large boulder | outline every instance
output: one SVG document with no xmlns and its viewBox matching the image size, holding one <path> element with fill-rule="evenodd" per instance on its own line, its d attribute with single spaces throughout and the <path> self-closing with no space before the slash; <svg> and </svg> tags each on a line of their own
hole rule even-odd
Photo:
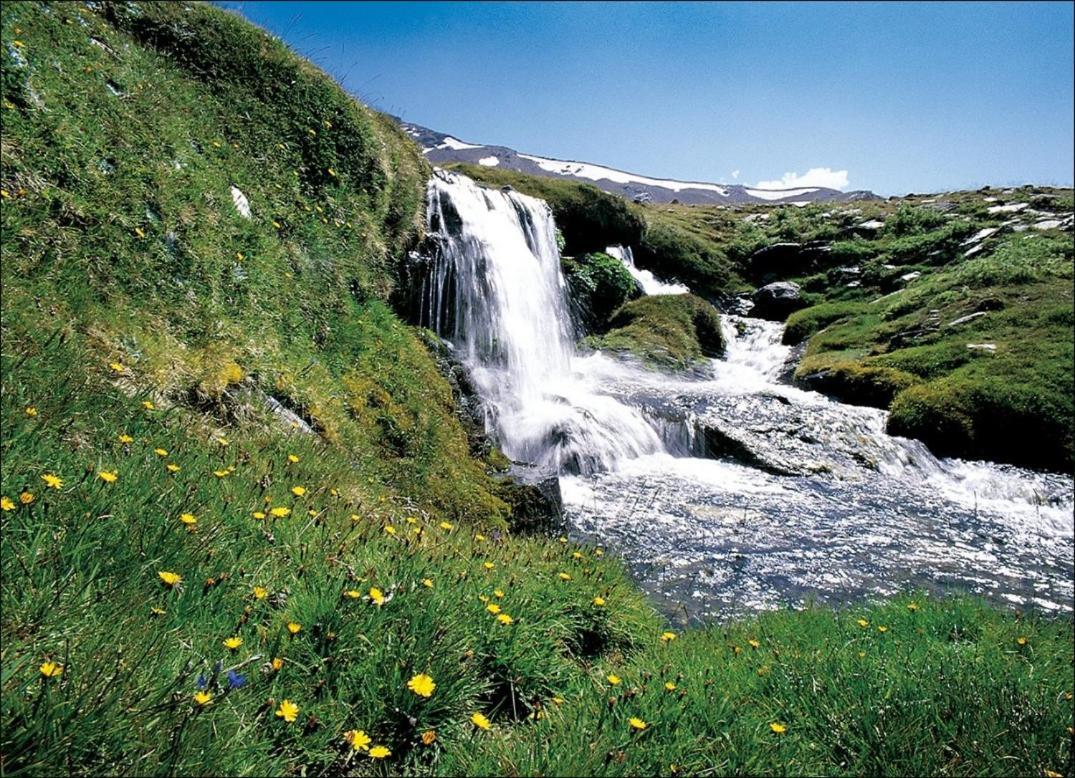
<svg viewBox="0 0 1075 778">
<path fill-rule="evenodd" d="M 750 315 L 774 321 L 784 321 L 789 314 L 808 305 L 802 298 L 800 286 L 792 282 L 776 282 L 764 286 L 756 290 L 752 297 L 754 305 Z"/>
</svg>

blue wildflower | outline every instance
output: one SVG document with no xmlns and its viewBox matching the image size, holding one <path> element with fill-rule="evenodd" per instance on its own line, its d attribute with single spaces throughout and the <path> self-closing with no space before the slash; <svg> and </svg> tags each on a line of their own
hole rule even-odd
<svg viewBox="0 0 1075 778">
<path fill-rule="evenodd" d="M 205 689 L 208 683 L 206 677 L 202 674 L 200 674 L 197 679 L 196 684 L 197 689 L 201 690 Z"/>
<path fill-rule="evenodd" d="M 233 670 L 229 670 L 227 676 L 229 689 L 238 689 L 245 685 L 247 680 L 245 676 Z"/>
</svg>

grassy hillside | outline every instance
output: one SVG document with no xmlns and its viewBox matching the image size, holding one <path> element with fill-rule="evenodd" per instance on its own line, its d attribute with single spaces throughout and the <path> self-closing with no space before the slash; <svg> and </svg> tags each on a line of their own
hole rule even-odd
<svg viewBox="0 0 1075 778">
<path fill-rule="evenodd" d="M 100 774 L 393 774 L 990 773 L 1071 774 L 1073 623 L 1005 614 L 968 600 L 910 597 L 848 609 L 774 613 L 732 625 L 680 631 L 657 616 L 615 560 L 562 539 L 514 537 L 501 488 L 469 452 L 447 385 L 416 334 L 387 307 L 399 259 L 420 233 L 424 163 L 407 139 L 277 42 L 228 14 L 204 5 L 4 3 L 0 20 L 3 47 L 0 376 L 0 769 L 5 775 Z M 232 185 L 248 200 L 249 219 L 233 201 Z"/>
</svg>

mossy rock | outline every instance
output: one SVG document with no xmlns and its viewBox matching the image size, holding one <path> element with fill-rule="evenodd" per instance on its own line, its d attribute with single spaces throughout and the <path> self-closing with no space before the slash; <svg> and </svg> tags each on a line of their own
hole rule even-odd
<svg viewBox="0 0 1075 778">
<path fill-rule="evenodd" d="M 850 404 L 887 408 L 898 393 L 921 381 L 915 376 L 899 369 L 854 361 L 832 361 L 822 358 L 811 358 L 807 357 L 795 372 L 795 382 L 803 388 L 825 394 Z"/>
<path fill-rule="evenodd" d="M 723 354 L 725 346 L 721 331 L 719 314 L 711 304 L 693 294 L 649 296 L 628 302 L 617 311 L 610 321 L 610 329 L 604 336 L 588 339 L 587 343 L 596 348 L 630 354 L 652 367 L 676 370 L 685 370 L 696 366 L 707 358 L 714 358 Z"/>
<path fill-rule="evenodd" d="M 641 289 L 622 262 L 602 252 L 596 252 L 574 259 L 565 257 L 562 263 L 564 274 L 569 286 L 571 303 L 577 320 L 587 333 L 606 331 L 613 313 L 629 300 L 641 296 Z"/>
</svg>

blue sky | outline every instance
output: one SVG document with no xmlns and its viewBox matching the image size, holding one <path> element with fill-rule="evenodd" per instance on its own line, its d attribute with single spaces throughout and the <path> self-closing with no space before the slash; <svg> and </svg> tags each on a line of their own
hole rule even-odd
<svg viewBox="0 0 1075 778">
<path fill-rule="evenodd" d="M 783 182 L 821 184 L 893 194 L 1031 182 L 1070 185 L 1074 176 L 1073 11 L 1072 3 L 744 3 L 728 4 L 223 2 L 280 37 L 374 107 L 465 140 L 503 145 L 546 156 L 593 162 L 658 177 L 738 183 Z"/>
</svg>

